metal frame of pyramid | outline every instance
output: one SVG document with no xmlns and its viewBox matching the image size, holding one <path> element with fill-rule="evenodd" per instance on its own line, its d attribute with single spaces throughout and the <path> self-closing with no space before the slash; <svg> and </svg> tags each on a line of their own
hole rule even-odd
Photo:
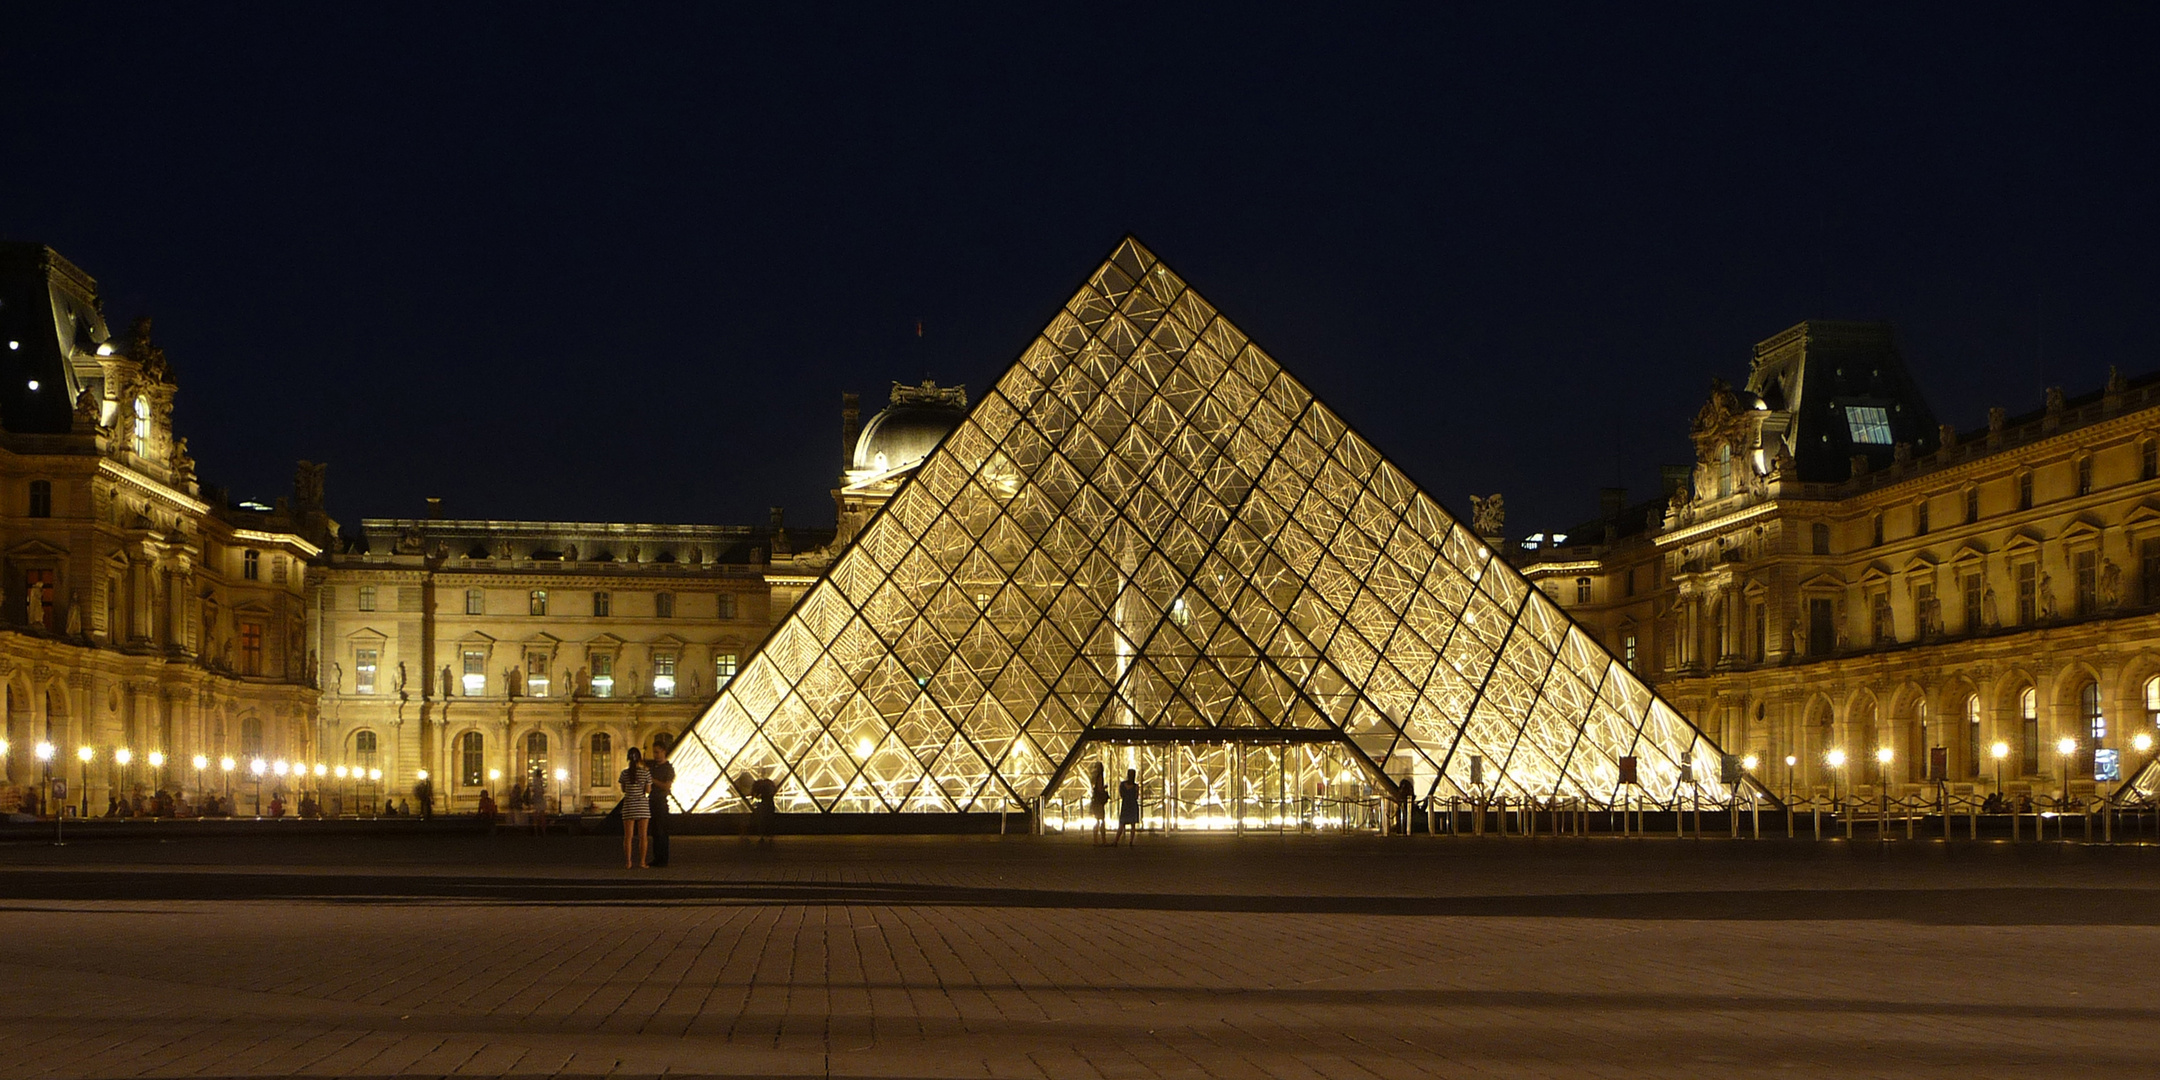
<svg viewBox="0 0 2160 1080">
<path fill-rule="evenodd" d="M 827 811 L 1013 809 L 1075 781 L 1084 751 L 1105 744 L 1330 746 L 1372 781 L 1411 779 L 1420 793 L 1581 798 L 1609 806 L 1621 794 L 1621 758 L 1635 757 L 1639 795 L 1663 804 L 1684 791 L 1722 802 L 1717 748 L 1132 237 L 1127 238 L 841 554 L 676 746 L 677 798 L 690 811 L 740 807 L 752 775 L 777 780 L 784 806 Z"/>
</svg>

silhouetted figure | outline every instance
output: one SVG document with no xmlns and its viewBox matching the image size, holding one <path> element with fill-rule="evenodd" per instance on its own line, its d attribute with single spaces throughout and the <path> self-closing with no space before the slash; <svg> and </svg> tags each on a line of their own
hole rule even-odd
<svg viewBox="0 0 2160 1080">
<path fill-rule="evenodd" d="M 1136 845 L 1140 821 L 1139 786 L 1137 782 L 1135 769 L 1128 769 L 1125 779 L 1121 781 L 1118 788 L 1120 811 L 1120 819 L 1113 846 L 1121 840 L 1130 845 Z M 1128 830 L 1132 833 L 1128 839 Z"/>
<path fill-rule="evenodd" d="M 650 811 L 651 815 L 649 830 L 652 854 L 650 865 L 657 867 L 668 867 L 670 855 L 669 832 L 671 813 L 669 798 L 676 771 L 667 761 L 669 747 L 664 743 L 656 742 L 648 758 L 647 767 L 651 781 Z"/>
</svg>

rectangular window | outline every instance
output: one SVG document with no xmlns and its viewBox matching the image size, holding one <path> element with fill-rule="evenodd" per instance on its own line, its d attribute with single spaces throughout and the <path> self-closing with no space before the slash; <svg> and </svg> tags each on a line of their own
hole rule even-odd
<svg viewBox="0 0 2160 1080">
<path fill-rule="evenodd" d="M 29 482 L 28 493 L 29 497 L 28 516 L 35 518 L 51 518 L 52 488 L 50 480 L 34 480 Z"/>
<path fill-rule="evenodd" d="M 1871 445 L 1892 445 L 1892 435 L 1888 422 L 1888 414 L 1886 408 L 1871 406 L 1845 406 L 1845 412 L 1851 439 L 1855 443 Z"/>
<path fill-rule="evenodd" d="M 1879 513 L 1872 518 L 1872 542 L 1874 546 L 1881 546 L 1885 541 L 1884 516 Z"/>
<path fill-rule="evenodd" d="M 1631 598 L 1636 595 L 1636 567 L 1630 566 L 1625 570 L 1624 579 L 1625 584 L 1624 591 L 1625 596 Z"/>
<path fill-rule="evenodd" d="M 715 655 L 715 689 L 724 688 L 736 674 L 738 669 L 738 656 L 734 653 L 720 653 Z"/>
<path fill-rule="evenodd" d="M 547 698 L 550 684 L 549 673 L 549 657 L 543 653 L 527 653 L 526 682 L 528 696 L 539 698 Z"/>
<path fill-rule="evenodd" d="M 371 695 L 375 693 L 378 665 L 378 652 L 374 649 L 356 649 L 355 654 L 355 674 L 354 687 L 355 693 Z"/>
<path fill-rule="evenodd" d="M 253 622 L 242 622 L 239 627 L 240 649 L 240 673 L 244 675 L 258 675 L 262 674 L 263 658 L 263 627 L 261 623 Z"/>
<path fill-rule="evenodd" d="M 592 594 L 593 598 L 593 616 L 598 617 L 607 617 L 611 615 L 611 593 L 604 591 L 597 591 Z"/>
<path fill-rule="evenodd" d="M 2076 493 L 2081 496 L 2091 494 L 2093 490 L 2093 479 L 2092 460 L 2089 456 L 2078 460 L 2076 464 Z"/>
<path fill-rule="evenodd" d="M 34 569 L 25 572 L 30 611 L 29 618 L 36 628 L 52 631 L 57 630 L 54 603 L 56 571 L 49 569 Z"/>
<path fill-rule="evenodd" d="M 736 618 L 736 599 L 733 594 L 723 593 L 718 596 L 718 613 L 717 617 L 724 620 Z"/>
<path fill-rule="evenodd" d="M 1637 670 L 1637 662 L 1638 644 L 1637 635 L 1631 633 L 1623 636 L 1623 653 L 1625 666 L 1631 671 Z"/>
<path fill-rule="evenodd" d="M 2088 617 L 2097 611 L 2098 550 L 2083 550 L 2075 553 L 2073 557 L 2074 577 L 2074 610 L 2077 617 Z"/>
<path fill-rule="evenodd" d="M 377 610 L 376 586 L 365 585 L 358 588 L 357 609 L 363 612 L 371 612 Z"/>
<path fill-rule="evenodd" d="M 676 655 L 670 652 L 654 652 L 653 657 L 653 697 L 671 698 L 675 696 L 675 681 Z"/>
<path fill-rule="evenodd" d="M 613 786 L 616 778 L 611 734 L 595 732 L 590 739 L 590 786 L 597 788 L 609 788 Z"/>
<path fill-rule="evenodd" d="M 2160 477 L 2160 442 L 2148 440 L 2141 444 L 2140 478 L 2146 480 L 2151 480 Z"/>
<path fill-rule="evenodd" d="M 1964 493 L 1965 521 L 1970 524 L 1979 521 L 1979 489 L 1975 486 L 1967 489 Z"/>
<path fill-rule="evenodd" d="M 545 590 L 532 590 L 529 594 L 529 616 L 545 616 L 547 612 L 547 594 Z"/>
<path fill-rule="evenodd" d="M 1915 535 L 1926 535 L 1929 531 L 1930 526 L 1929 505 L 1924 501 L 1915 505 Z"/>
<path fill-rule="evenodd" d="M 590 686 L 593 696 L 601 698 L 611 698 L 613 694 L 612 662 L 614 658 L 612 653 L 595 652 L 588 655 L 591 672 Z"/>
<path fill-rule="evenodd" d="M 1831 531 L 1829 525 L 1825 523 L 1813 523 L 1810 528 L 1812 553 L 1816 555 L 1829 555 L 1831 551 Z"/>
<path fill-rule="evenodd" d="M 1808 600 L 1809 623 L 1808 656 L 1827 656 L 1835 649 L 1836 633 L 1833 601 L 1826 597 L 1813 597 Z"/>
<path fill-rule="evenodd" d="M 2144 603 L 2148 605 L 2160 604 L 2160 538 L 2149 538 L 2141 541 L 2139 545 L 2141 581 Z"/>
<path fill-rule="evenodd" d="M 1753 659 L 1759 663 L 1766 659 L 1767 647 L 1767 604 L 1758 603 L 1753 606 Z"/>
<path fill-rule="evenodd" d="M 468 589 L 465 595 L 465 614 L 470 615 L 481 615 L 485 613 L 485 591 L 480 589 Z"/>
<path fill-rule="evenodd" d="M 1964 576 L 1962 580 L 1963 608 L 1963 631 L 1969 634 L 1978 632 L 1982 627 L 1984 580 L 1982 575 L 1976 573 Z"/>
<path fill-rule="evenodd" d="M 1886 593 L 1878 593 L 1873 599 L 1871 603 L 1873 640 L 1877 645 L 1895 643 L 1894 625 L 1890 600 Z"/>
<path fill-rule="evenodd" d="M 485 695 L 487 682 L 486 669 L 487 651 L 483 648 L 464 648 L 462 652 L 462 688 L 465 696 L 477 697 Z"/>
<path fill-rule="evenodd" d="M 1575 581 L 1575 603 L 1580 604 L 1586 604 L 1590 602 L 1591 594 L 1591 579 L 1587 577 L 1577 577 Z"/>
<path fill-rule="evenodd" d="M 2017 617 L 2019 626 L 2028 626 L 2037 621 L 2037 564 L 2029 562 L 2018 566 L 2015 571 Z"/>
<path fill-rule="evenodd" d="M 248 580 L 259 580 L 261 556 L 259 551 L 252 549 L 246 549 L 243 555 L 243 579 Z"/>
<path fill-rule="evenodd" d="M 2033 484 L 2032 475 L 2029 471 L 2020 474 L 2017 478 L 2017 509 L 2022 510 L 2029 510 L 2033 504 Z"/>
<path fill-rule="evenodd" d="M 485 774 L 484 738 L 480 732 L 469 732 L 461 737 L 461 783 L 468 788 L 482 785 Z"/>
<path fill-rule="evenodd" d="M 2020 767 L 2022 775 L 2035 775 L 2039 773 L 2041 752 L 2038 719 L 2034 716 L 2027 716 L 2022 719 L 2021 728 L 2021 744 Z"/>
<path fill-rule="evenodd" d="M 674 614 L 674 594 L 666 592 L 655 593 L 655 616 L 659 618 L 672 618 Z"/>
</svg>

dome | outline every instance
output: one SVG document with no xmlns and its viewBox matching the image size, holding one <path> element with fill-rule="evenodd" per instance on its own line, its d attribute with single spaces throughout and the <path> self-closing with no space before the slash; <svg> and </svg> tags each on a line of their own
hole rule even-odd
<svg viewBox="0 0 2160 1080">
<path fill-rule="evenodd" d="M 940 441 L 956 427 L 967 413 L 964 386 L 942 387 L 926 380 L 919 388 L 894 384 L 891 403 L 864 424 L 856 443 L 851 468 L 881 473 L 905 469 L 921 462 Z"/>
</svg>

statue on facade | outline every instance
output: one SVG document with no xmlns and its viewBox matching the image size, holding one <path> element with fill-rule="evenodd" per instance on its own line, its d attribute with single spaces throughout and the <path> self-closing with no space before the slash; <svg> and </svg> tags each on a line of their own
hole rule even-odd
<svg viewBox="0 0 2160 1080">
<path fill-rule="evenodd" d="M 331 666 L 331 681 L 330 689 L 332 693 L 342 692 L 342 666 L 334 661 Z"/>
<path fill-rule="evenodd" d="M 1930 594 L 1922 600 L 1919 606 L 1920 633 L 1922 637 L 1931 638 L 1940 636 L 1943 630 L 1940 598 Z"/>
<path fill-rule="evenodd" d="M 2044 620 L 2056 619 L 2057 611 L 2053 594 L 2051 576 L 2043 570 L 2039 576 L 2037 587 L 2037 598 L 2039 617 Z"/>
<path fill-rule="evenodd" d="M 1844 650 L 1849 647 L 1849 634 L 1845 600 L 1841 597 L 1835 602 L 1834 615 L 1835 644 L 1837 649 Z"/>
<path fill-rule="evenodd" d="M 1790 623 L 1788 631 L 1788 637 L 1791 653 L 1796 656 L 1807 656 L 1808 634 L 1804 621 L 1795 617 Z"/>
<path fill-rule="evenodd" d="M 1982 626 L 1985 630 L 1992 631 L 1999 629 L 2001 625 L 1996 594 L 1991 585 L 1983 589 L 1981 608 L 1981 618 Z"/>
<path fill-rule="evenodd" d="M 303 508 L 320 508 L 324 501 L 324 480 L 327 464 L 302 460 L 297 463 L 294 485 L 294 503 Z"/>
<path fill-rule="evenodd" d="M 454 677 L 450 666 L 446 664 L 442 668 L 440 673 L 441 683 L 441 696 L 446 699 L 452 697 L 455 684 Z"/>
<path fill-rule="evenodd" d="M 573 543 L 566 545 L 564 555 L 565 561 L 572 562 L 580 561 L 579 554 L 579 549 L 577 545 Z"/>
<path fill-rule="evenodd" d="M 1473 529 L 1480 537 L 1501 537 L 1505 535 L 1505 511 L 1502 493 L 1495 493 L 1486 497 L 1471 496 Z"/>
<path fill-rule="evenodd" d="M 2122 575 L 2120 567 L 2110 559 L 2103 559 L 2099 579 L 2099 600 L 2103 607 L 2110 609 L 2118 607 L 2121 601 L 2121 583 Z"/>
<path fill-rule="evenodd" d="M 27 589 L 26 625 L 40 629 L 44 629 L 43 609 L 40 585 L 32 584 Z"/>
<path fill-rule="evenodd" d="M 80 637 L 84 634 L 81 613 L 80 593 L 70 599 L 67 612 L 65 626 L 65 632 L 70 637 Z"/>
<path fill-rule="evenodd" d="M 395 553 L 402 555 L 418 555 L 424 552 L 424 533 L 422 528 L 417 523 L 408 525 L 401 530 L 400 538 L 395 547 Z"/>
<path fill-rule="evenodd" d="M 73 421 L 73 430 L 78 433 L 91 432 L 96 429 L 101 410 L 100 402 L 91 390 L 85 389 L 78 394 L 74 404 Z"/>
<path fill-rule="evenodd" d="M 504 672 L 506 696 L 513 697 L 521 696 L 524 688 L 522 670 L 514 665 Z"/>
</svg>

